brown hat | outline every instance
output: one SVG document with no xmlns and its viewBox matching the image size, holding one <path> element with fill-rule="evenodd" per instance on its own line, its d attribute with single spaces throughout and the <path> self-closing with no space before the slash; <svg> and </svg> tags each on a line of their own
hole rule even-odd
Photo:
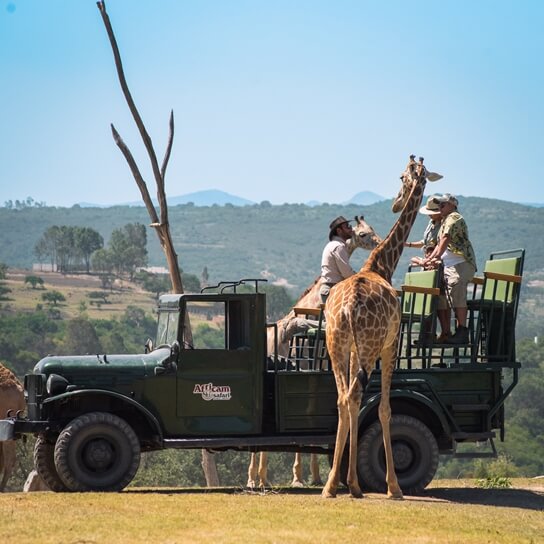
<svg viewBox="0 0 544 544">
<path fill-rule="evenodd" d="M 349 224 L 350 221 L 345 218 L 346 217 L 340 216 L 333 220 L 329 226 L 330 231 L 329 236 L 329 238 L 330 242 L 335 234 L 336 229 L 340 226 L 345 223 Z"/>
<path fill-rule="evenodd" d="M 440 209 L 439 204 L 437 200 L 440 197 L 433 196 L 428 197 L 426 205 L 420 208 L 419 213 L 427 215 L 432 215 L 440 213 Z"/>
</svg>

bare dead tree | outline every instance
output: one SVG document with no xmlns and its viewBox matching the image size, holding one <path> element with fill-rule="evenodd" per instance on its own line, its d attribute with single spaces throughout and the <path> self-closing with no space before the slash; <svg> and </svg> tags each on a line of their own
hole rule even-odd
<svg viewBox="0 0 544 544">
<path fill-rule="evenodd" d="M 120 85 L 149 157 L 157 189 L 157 199 L 160 211 L 160 218 L 151 198 L 145 181 L 131 152 L 112 123 L 111 128 L 114 140 L 124 156 L 134 177 L 151 220 L 151 225 L 156 231 L 162 248 L 166 256 L 173 293 L 184 293 L 178 260 L 172 240 L 169 226 L 167 201 L 165 194 L 165 175 L 172 148 L 174 135 L 174 116 L 171 110 L 169 124 L 169 136 L 163 161 L 160 169 L 152 142 L 134 102 L 127 84 L 118 47 L 104 1 L 98 1 L 97 5 L 106 29 L 113 53 Z M 220 485 L 214 457 L 206 450 L 202 450 L 202 465 L 208 487 Z M 184 323 L 184 338 L 192 344 L 192 338 L 190 324 L 187 318 Z"/>
</svg>

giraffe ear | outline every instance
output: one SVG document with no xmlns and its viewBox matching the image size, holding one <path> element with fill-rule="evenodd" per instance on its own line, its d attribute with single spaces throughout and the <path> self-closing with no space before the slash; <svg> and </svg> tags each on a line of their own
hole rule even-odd
<svg viewBox="0 0 544 544">
<path fill-rule="evenodd" d="M 443 176 L 437 173 L 427 171 L 426 174 L 426 179 L 431 182 L 434 182 L 439 180 L 443 178 Z"/>
</svg>

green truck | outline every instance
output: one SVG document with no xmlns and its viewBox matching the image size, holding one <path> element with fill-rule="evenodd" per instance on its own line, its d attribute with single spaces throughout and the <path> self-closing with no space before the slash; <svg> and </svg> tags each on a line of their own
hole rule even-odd
<svg viewBox="0 0 544 544">
<path fill-rule="evenodd" d="M 259 291 L 259 280 L 222 283 L 199 294 L 165 295 L 160 297 L 155 348 L 149 341 L 143 354 L 129 355 L 46 356 L 23 381 L 28 411 L 0 421 L 0 440 L 11 440 L 29 432 L 37 436 L 34 454 L 35 468 L 53 491 L 118 491 L 130 484 L 138 469 L 141 453 L 168 448 L 249 451 L 299 451 L 332 455 L 337 424 L 336 385 L 323 345 L 322 326 L 294 339 L 287 359 L 266 352 L 267 329 L 266 295 Z M 394 374 L 391 393 L 393 450 L 399 484 L 405 493 L 418 493 L 434 478 L 440 454 L 473 456 L 494 455 L 496 434 L 503 440 L 505 423 L 504 402 L 517 383 L 520 364 L 515 361 L 513 334 L 522 265 L 511 273 L 502 273 L 502 280 L 484 278 L 478 301 L 471 308 L 471 346 L 443 346 L 424 339 L 434 328 L 435 307 L 433 287 L 419 286 L 411 280 L 401 293 L 403 320 L 397 370 Z M 385 471 L 381 433 L 377 412 L 380 396 L 379 364 L 368 380 L 361 376 L 365 389 L 359 417 L 358 473 L 363 489 L 385 491 Z M 200 319 L 213 325 L 221 344 L 208 347 L 201 338 L 185 337 L 183 322 L 188 315 L 194 324 Z M 504 285 L 489 300 L 485 300 L 491 280 Z M 491 344 L 497 341 L 496 327 L 501 327 L 501 350 Z M 475 445 L 472 449 L 460 452 L 463 443 Z M 252 285 L 248 293 L 238 287 Z"/>
</svg>

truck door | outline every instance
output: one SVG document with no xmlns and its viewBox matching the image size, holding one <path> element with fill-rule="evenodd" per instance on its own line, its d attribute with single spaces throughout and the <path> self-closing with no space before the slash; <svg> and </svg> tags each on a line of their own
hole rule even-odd
<svg viewBox="0 0 544 544">
<path fill-rule="evenodd" d="M 260 306 L 257 296 L 228 294 L 224 295 L 197 295 L 185 297 L 185 307 L 181 310 L 189 313 L 193 335 L 193 345 L 184 344 L 180 354 L 177 372 L 177 416 L 181 434 L 196 435 L 228 435 L 253 434 L 261 432 L 263 383 L 262 373 L 265 355 L 264 328 L 259 331 L 260 319 L 255 318 Z"/>
</svg>

